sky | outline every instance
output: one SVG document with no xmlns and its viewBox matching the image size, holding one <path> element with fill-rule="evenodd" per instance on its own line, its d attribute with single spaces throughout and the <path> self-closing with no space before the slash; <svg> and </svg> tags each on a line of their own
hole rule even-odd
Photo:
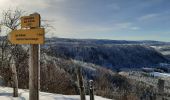
<svg viewBox="0 0 170 100">
<path fill-rule="evenodd" d="M 82 39 L 80 38 L 91 39 L 100 39 L 123 40 L 151 40 L 166 41 L 170 42 L 170 0 L 0 0 L 0 11 L 11 8 L 19 8 L 25 10 L 29 14 L 35 12 L 41 13 L 42 20 L 48 20 L 49 24 L 50 24 L 56 29 L 54 29 L 46 35 L 49 37 L 75 38 Z"/>
</svg>

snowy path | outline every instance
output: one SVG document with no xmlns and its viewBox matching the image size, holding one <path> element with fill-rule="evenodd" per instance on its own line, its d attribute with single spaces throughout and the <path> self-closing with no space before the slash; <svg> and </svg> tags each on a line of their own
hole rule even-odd
<svg viewBox="0 0 170 100">
<path fill-rule="evenodd" d="M 14 98 L 12 97 L 12 93 L 13 89 L 11 88 L 4 87 L 0 87 L 0 100 L 30 100 L 28 99 L 29 97 L 28 90 L 19 89 L 19 96 L 18 98 Z M 80 99 L 79 95 L 68 95 L 54 94 L 50 93 L 40 92 L 40 100 L 80 100 L 79 97 Z M 110 100 L 112 99 L 108 99 L 97 96 L 95 96 L 95 100 Z M 86 100 L 89 100 L 89 96 L 86 96 Z"/>
</svg>

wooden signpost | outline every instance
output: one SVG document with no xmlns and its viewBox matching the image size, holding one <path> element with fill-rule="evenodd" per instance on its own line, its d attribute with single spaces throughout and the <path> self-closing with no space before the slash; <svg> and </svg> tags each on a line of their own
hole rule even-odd
<svg viewBox="0 0 170 100">
<path fill-rule="evenodd" d="M 21 28 L 31 28 L 29 27 L 34 28 L 40 27 L 40 15 L 36 14 L 32 14 L 31 16 L 25 16 L 21 17 Z"/>
<path fill-rule="evenodd" d="M 29 100 L 39 100 L 39 96 L 40 78 L 40 56 L 40 45 L 38 44 L 44 44 L 45 38 L 45 33 L 44 28 L 40 28 L 40 14 L 36 13 L 35 13 L 28 16 L 21 17 L 21 29 L 12 31 L 9 35 L 8 37 L 9 41 L 13 44 L 30 44 L 30 51 L 29 68 Z"/>
</svg>

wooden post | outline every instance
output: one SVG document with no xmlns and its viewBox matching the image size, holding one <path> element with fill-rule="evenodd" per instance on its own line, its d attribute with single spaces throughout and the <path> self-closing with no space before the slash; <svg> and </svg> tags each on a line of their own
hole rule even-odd
<svg viewBox="0 0 170 100">
<path fill-rule="evenodd" d="M 39 44 L 32 44 L 34 45 L 30 45 L 30 51 L 29 49 L 30 53 L 30 57 L 29 72 L 29 100 L 39 100 L 39 95 L 40 79 L 40 61 L 39 63 L 40 56 L 39 58 L 40 54 L 40 49 Z M 31 16 L 37 15 L 38 14 L 40 16 L 38 13 L 34 13 L 36 14 L 31 14 Z M 37 26 L 36 28 L 38 28 Z"/>
<path fill-rule="evenodd" d="M 80 96 L 81 100 L 86 100 L 85 95 L 84 86 L 82 74 L 79 66 L 77 69 L 77 77 L 79 85 Z"/>
<path fill-rule="evenodd" d="M 30 89 L 29 94 L 29 100 L 39 100 L 39 48 L 38 44 L 33 44 L 35 45 L 31 45 L 30 50 L 30 60 L 29 75 L 29 91 Z"/>
<path fill-rule="evenodd" d="M 165 81 L 161 79 L 159 79 L 158 82 L 158 93 L 159 93 L 163 94 L 164 92 L 164 87 Z"/>
<path fill-rule="evenodd" d="M 12 56 L 11 60 L 11 64 L 12 74 L 12 79 L 13 83 L 12 81 L 13 85 L 12 83 L 13 87 L 13 97 L 18 97 L 18 80 L 17 75 L 15 62 Z"/>
<path fill-rule="evenodd" d="M 164 97 L 164 91 L 165 81 L 162 79 L 158 79 L 158 95 L 159 93 L 162 99 L 163 100 L 165 99 L 163 99 Z"/>
<path fill-rule="evenodd" d="M 90 100 L 94 100 L 94 93 L 93 90 L 94 92 L 93 84 L 93 80 L 90 80 L 89 83 L 89 88 Z"/>
</svg>

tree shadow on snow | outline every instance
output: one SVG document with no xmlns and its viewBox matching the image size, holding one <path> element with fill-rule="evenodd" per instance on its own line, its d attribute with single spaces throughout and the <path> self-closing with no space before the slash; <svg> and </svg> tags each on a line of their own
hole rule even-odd
<svg viewBox="0 0 170 100">
<path fill-rule="evenodd" d="M 19 97 L 20 99 L 21 100 L 27 100 L 23 97 Z"/>
<path fill-rule="evenodd" d="M 64 100 L 62 99 L 67 100 L 81 100 L 79 99 L 72 98 L 66 97 L 54 97 L 54 100 Z"/>
<path fill-rule="evenodd" d="M 0 93 L 0 96 L 13 96 L 13 93 Z"/>
<path fill-rule="evenodd" d="M 25 100 L 27 100 L 23 97 L 13 97 L 13 93 L 0 93 L 0 96 L 5 96 L 11 99 L 12 100 L 16 100 L 13 98 L 20 98 L 18 99 L 17 100 Z"/>
</svg>

